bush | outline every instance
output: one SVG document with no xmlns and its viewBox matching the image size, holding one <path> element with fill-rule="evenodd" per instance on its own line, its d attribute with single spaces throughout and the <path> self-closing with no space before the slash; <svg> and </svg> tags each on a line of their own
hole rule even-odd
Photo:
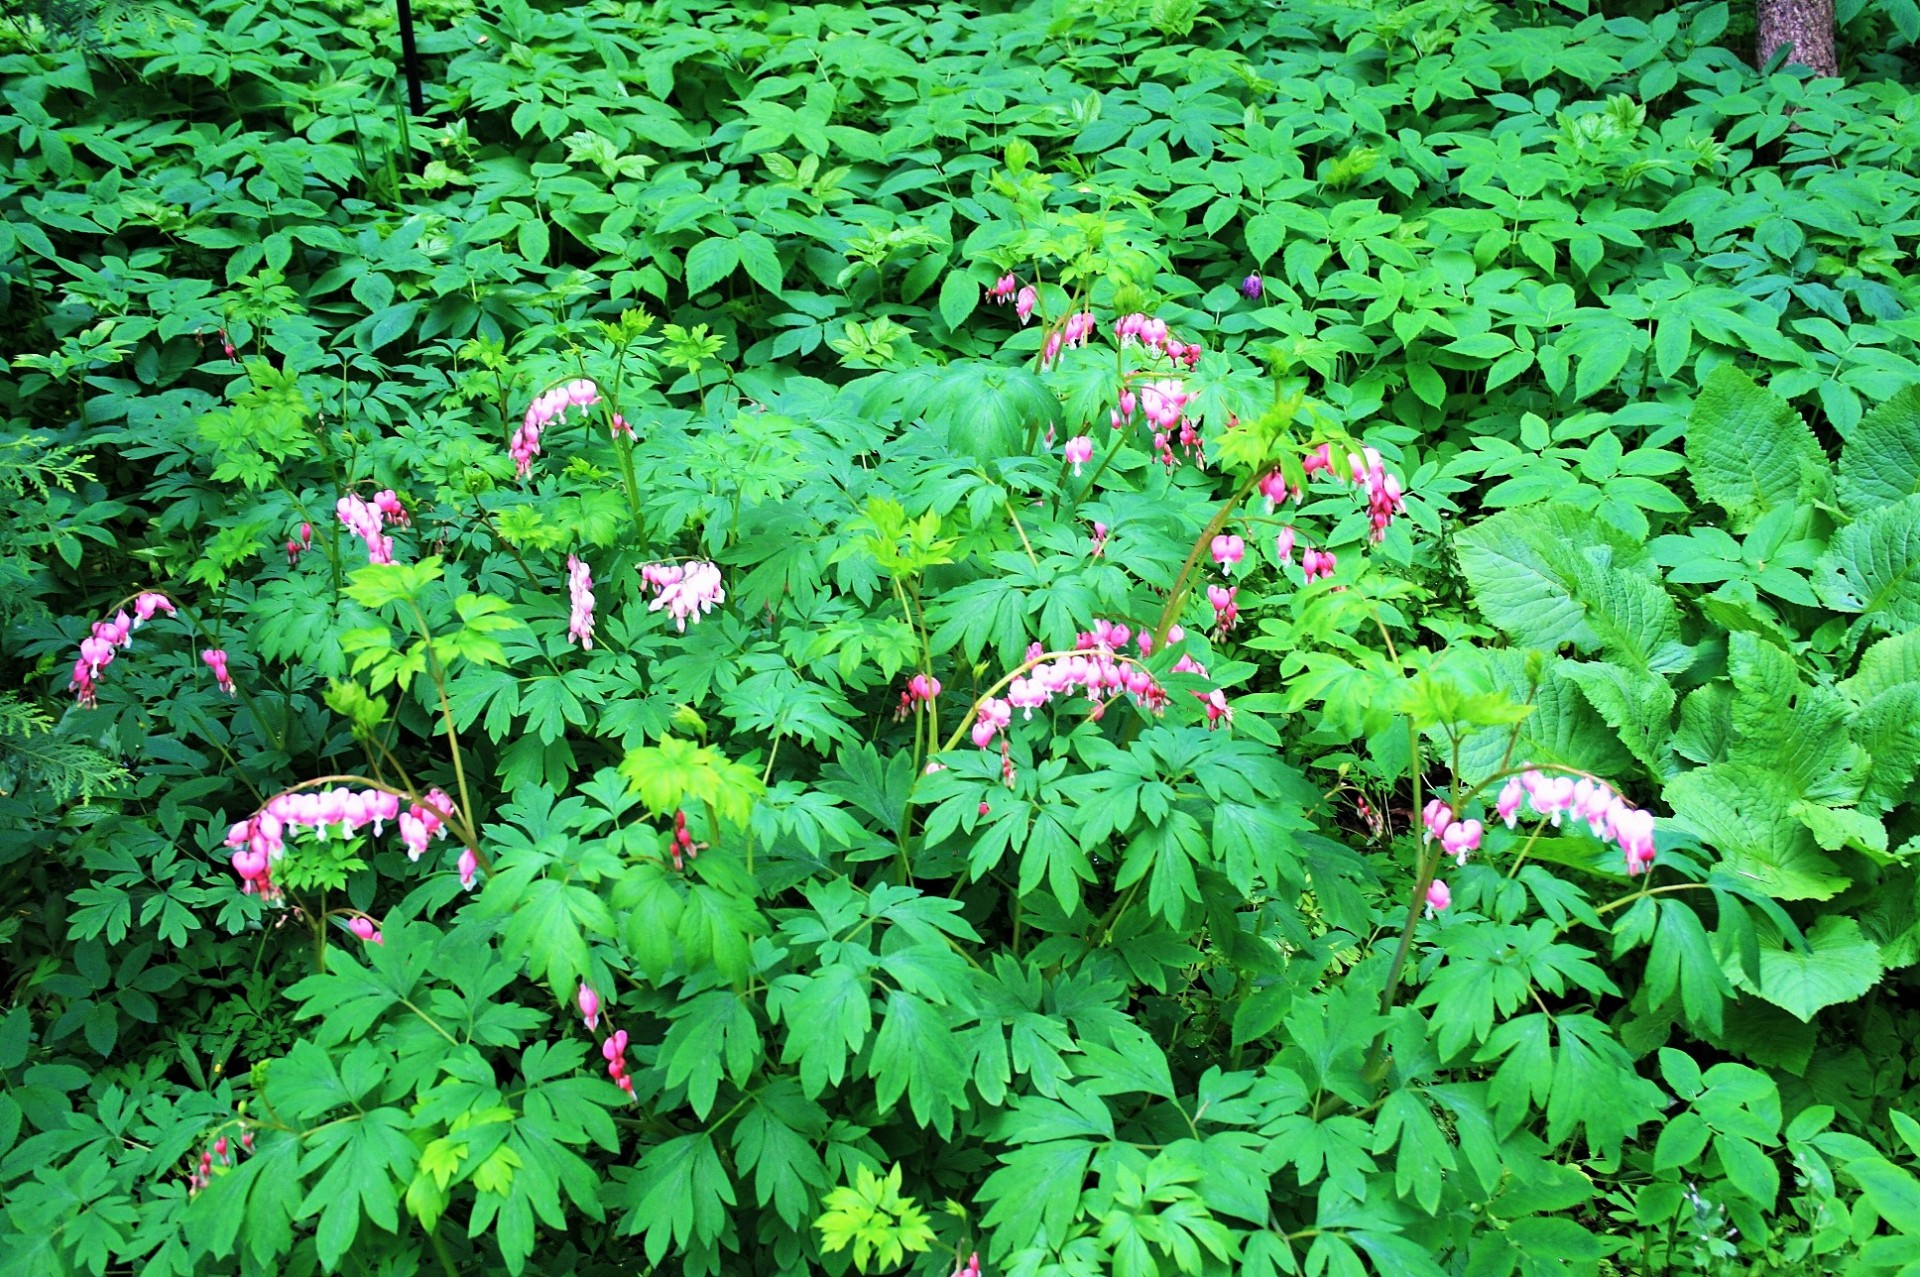
<svg viewBox="0 0 1920 1277">
<path fill-rule="evenodd" d="M 4 472 L 0 840 L 10 998 L 0 1021 L 0 1267 L 9 1272 L 1356 1274 L 1899 1273 L 1920 1259 L 1909 972 L 1919 958 L 1920 376 L 1906 270 L 1920 198 L 1901 6 L 1842 6 L 1856 60 L 1844 84 L 1757 76 L 1729 48 L 1727 5 L 1396 3 L 779 6 L 440 4 L 418 14 L 433 119 L 406 117 L 386 7 L 214 4 L 100 11 L 83 43 L 24 13 L 4 36 L 5 288 L 13 347 Z"/>
</svg>

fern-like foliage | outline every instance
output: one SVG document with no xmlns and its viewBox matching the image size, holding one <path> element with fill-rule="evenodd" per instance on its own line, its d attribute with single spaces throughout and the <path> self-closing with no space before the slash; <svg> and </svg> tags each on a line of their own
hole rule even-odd
<svg viewBox="0 0 1920 1277">
<path fill-rule="evenodd" d="M 0 797 L 17 795 L 57 806 L 77 800 L 86 802 L 115 788 L 126 776 L 124 769 L 100 750 L 78 742 L 55 738 L 52 717 L 16 696 L 0 692 Z"/>
</svg>

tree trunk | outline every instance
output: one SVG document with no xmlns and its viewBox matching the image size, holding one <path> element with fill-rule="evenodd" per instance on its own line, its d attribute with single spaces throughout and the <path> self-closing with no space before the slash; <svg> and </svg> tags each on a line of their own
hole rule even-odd
<svg viewBox="0 0 1920 1277">
<path fill-rule="evenodd" d="M 1790 46 L 1786 64 L 1806 66 L 1817 76 L 1832 77 L 1838 74 L 1835 44 L 1833 0 L 1756 0 L 1758 36 L 1757 41 L 1757 64 L 1763 67 L 1781 45 Z"/>
</svg>

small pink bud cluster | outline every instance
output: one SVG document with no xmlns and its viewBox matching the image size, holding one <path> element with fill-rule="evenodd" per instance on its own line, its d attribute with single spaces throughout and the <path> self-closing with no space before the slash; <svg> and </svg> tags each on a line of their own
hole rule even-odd
<svg viewBox="0 0 1920 1277">
<path fill-rule="evenodd" d="M 159 612 L 174 614 L 176 606 L 165 595 L 155 592 L 143 592 L 135 598 L 132 617 L 121 609 L 112 620 L 92 623 L 89 636 L 80 643 L 78 657 L 72 669 L 68 689 L 74 691 L 78 705 L 90 708 L 97 705 L 97 680 L 102 670 L 114 660 L 118 650 L 131 648 L 132 632 Z"/>
<path fill-rule="evenodd" d="M 1588 777 L 1551 776 L 1531 768 L 1507 780 L 1496 801 L 1496 811 L 1510 829 L 1516 824 L 1524 799 L 1536 813 L 1558 829 L 1566 816 L 1585 821 L 1594 836 L 1619 846 L 1625 858 L 1627 873 L 1632 877 L 1649 870 L 1656 856 L 1653 814 L 1633 806 L 1606 784 Z"/>
<path fill-rule="evenodd" d="M 628 1034 L 624 1030 L 612 1031 L 602 1044 L 602 1054 L 607 1063 L 609 1075 L 621 1089 L 631 1095 L 633 1091 L 633 1085 L 627 1073 L 625 1057 L 629 1042 Z M 579 988 L 576 1001 L 587 1029 L 591 1033 L 598 1032 L 601 1004 L 597 993 L 583 982 Z"/>
<path fill-rule="evenodd" d="M 1173 337 L 1165 321 L 1140 313 L 1124 315 L 1114 323 L 1114 334 L 1121 347 L 1136 342 L 1149 350 L 1163 354 L 1170 360 L 1191 369 L 1196 366 L 1204 348 L 1196 343 L 1184 343 Z"/>
<path fill-rule="evenodd" d="M 636 438 L 635 433 L 632 427 L 620 413 L 615 412 L 611 414 L 609 422 L 610 438 L 626 437 L 630 442 Z"/>
<path fill-rule="evenodd" d="M 570 604 L 569 639 L 580 643 L 584 651 L 593 648 L 594 616 L 595 599 L 591 589 L 593 584 L 589 566 L 571 553 L 567 561 Z"/>
<path fill-rule="evenodd" d="M 312 528 L 310 522 L 302 522 L 298 530 L 297 536 L 286 541 L 286 550 L 289 568 L 296 568 L 302 554 L 312 547 Z"/>
<path fill-rule="evenodd" d="M 625 1057 L 629 1040 L 626 1030 L 616 1030 L 602 1044 L 602 1054 L 607 1063 L 608 1074 L 618 1087 L 629 1095 L 633 1094 L 633 1084 L 627 1070 Z"/>
<path fill-rule="evenodd" d="M 1451 808 L 1443 801 L 1437 798 L 1427 803 L 1422 813 L 1423 832 L 1422 841 L 1427 842 L 1436 837 L 1440 838 L 1444 851 L 1453 857 L 1457 866 L 1464 866 L 1474 851 L 1479 850 L 1483 835 L 1483 827 L 1480 821 L 1471 819 L 1463 821 L 1456 820 Z"/>
<path fill-rule="evenodd" d="M 1108 525 L 1095 521 L 1092 526 L 1092 532 L 1090 540 L 1090 558 L 1102 558 L 1110 533 Z"/>
<path fill-rule="evenodd" d="M 1049 334 L 1046 340 L 1043 357 L 1043 366 L 1051 365 L 1063 349 L 1086 345 L 1096 327 L 1096 321 L 1092 312 L 1080 311 L 1069 315 L 1060 327 Z"/>
<path fill-rule="evenodd" d="M 1218 585 L 1210 585 L 1207 590 L 1207 597 L 1215 613 L 1213 632 L 1216 637 L 1223 637 L 1235 626 L 1237 619 L 1237 587 L 1226 587 Z"/>
<path fill-rule="evenodd" d="M 384 943 L 382 932 L 371 918 L 365 915 L 357 915 L 348 920 L 347 927 L 355 936 L 364 942 L 378 945 Z"/>
<path fill-rule="evenodd" d="M 515 464 L 518 477 L 524 479 L 530 475 L 532 459 L 540 453 L 540 434 L 549 424 L 564 423 L 569 410 L 574 407 L 589 407 L 601 401 L 598 388 L 590 379 L 575 379 L 549 389 L 535 398 L 526 411 L 522 424 L 512 437 L 509 450 Z"/>
<path fill-rule="evenodd" d="M 232 1144 L 227 1136 L 221 1135 L 203 1150 L 188 1178 L 189 1196 L 194 1196 L 211 1185 L 216 1167 L 223 1171 L 232 1167 L 236 1162 Z M 253 1138 L 251 1131 L 243 1130 L 239 1140 L 240 1147 L 248 1152 L 252 1152 Z"/>
<path fill-rule="evenodd" d="M 677 623 L 679 631 L 684 633 L 688 619 L 696 620 L 726 599 L 719 567 L 712 562 L 695 561 L 684 564 L 649 563 L 641 569 L 643 580 L 658 595 L 649 606 L 649 611 L 667 610 Z"/>
<path fill-rule="evenodd" d="M 1073 466 L 1073 474 L 1077 477 L 1082 474 L 1082 466 L 1091 459 L 1093 451 L 1093 441 L 1090 436 L 1080 435 L 1067 440 L 1063 452 L 1065 461 Z"/>
<path fill-rule="evenodd" d="M 1123 388 L 1117 398 L 1117 406 L 1110 414 L 1111 429 L 1118 430 L 1132 422 L 1138 405 L 1138 397 L 1133 390 Z"/>
<path fill-rule="evenodd" d="M 684 871 L 685 861 L 689 859 L 696 859 L 699 851 L 705 849 L 708 844 L 696 844 L 689 830 L 684 809 L 678 809 L 675 814 L 675 829 L 670 852 L 675 872 Z"/>
<path fill-rule="evenodd" d="M 900 701 L 895 715 L 896 721 L 903 720 L 922 705 L 929 704 L 941 693 L 942 685 L 938 679 L 928 674 L 916 674 L 908 680 L 906 688 L 901 694 Z"/>
<path fill-rule="evenodd" d="M 382 490 L 369 502 L 352 493 L 345 494 L 336 504 L 336 511 L 340 521 L 350 533 L 366 544 L 369 564 L 390 564 L 394 562 L 392 539 L 383 531 L 390 521 L 393 526 L 408 526 L 409 522 L 404 507 L 393 490 Z"/>
<path fill-rule="evenodd" d="M 1305 581 L 1310 584 L 1317 579 L 1333 577 L 1336 566 L 1336 557 L 1332 552 L 1307 548 L 1302 551 L 1301 560 Z"/>
<path fill-rule="evenodd" d="M 1020 286 L 1015 273 L 1008 272 L 997 279 L 995 283 L 986 290 L 985 297 L 988 302 L 996 304 L 1005 304 L 1013 299 Z"/>
<path fill-rule="evenodd" d="M 218 689 L 229 695 L 236 695 L 237 686 L 231 676 L 228 664 L 228 654 L 222 649 L 207 649 L 201 652 L 201 658 L 214 674 Z"/>
</svg>

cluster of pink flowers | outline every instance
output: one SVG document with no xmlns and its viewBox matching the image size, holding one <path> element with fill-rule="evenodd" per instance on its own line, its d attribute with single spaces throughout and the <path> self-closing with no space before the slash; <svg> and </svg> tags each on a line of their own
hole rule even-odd
<svg viewBox="0 0 1920 1277">
<path fill-rule="evenodd" d="M 942 685 L 938 679 L 928 674 L 915 674 L 908 681 L 906 688 L 902 691 L 895 718 L 902 721 L 922 705 L 931 703 L 941 693 Z"/>
<path fill-rule="evenodd" d="M 998 278 L 995 283 L 986 290 L 985 296 L 987 301 L 997 304 L 1005 304 L 1013 299 L 1020 286 L 1016 274 L 1008 272 Z"/>
<path fill-rule="evenodd" d="M 667 610 L 676 622 L 679 630 L 684 633 L 688 618 L 696 620 L 726 599 L 719 567 L 712 562 L 695 561 L 684 564 L 649 563 L 641 569 L 643 580 L 657 595 L 649 606 L 649 611 Z"/>
<path fill-rule="evenodd" d="M 188 1176 L 188 1185 L 190 1198 L 211 1185 L 216 1165 L 223 1170 L 233 1167 L 236 1159 L 232 1154 L 232 1144 L 228 1136 L 221 1135 L 203 1150 L 195 1166 Z M 250 1130 L 243 1130 L 238 1141 L 241 1149 L 251 1153 L 253 1146 L 253 1137 Z"/>
<path fill-rule="evenodd" d="M 228 654 L 222 649 L 206 649 L 201 654 L 202 659 L 214 674 L 219 690 L 229 695 L 236 695 L 237 686 L 231 676 L 228 664 Z"/>
<path fill-rule="evenodd" d="M 1204 348 L 1196 343 L 1184 343 L 1173 337 L 1165 321 L 1140 313 L 1124 315 L 1114 323 L 1114 334 L 1121 347 L 1135 341 L 1150 350 L 1163 354 L 1170 360 L 1191 369 L 1196 366 Z"/>
<path fill-rule="evenodd" d="M 982 701 L 970 734 L 977 745 L 984 749 L 1011 724 L 1013 709 L 1020 708 L 1027 718 L 1058 695 L 1070 695 L 1081 689 L 1093 702 L 1097 713 L 1110 699 L 1129 693 L 1152 712 L 1164 709 L 1168 697 L 1145 669 L 1118 654 L 1134 634 L 1128 626 L 1097 619 L 1091 631 L 1077 636 L 1075 651 L 1037 663 L 1027 674 L 1011 679 L 1005 700 L 989 697 Z M 1144 630 L 1138 635 L 1143 654 L 1151 649 L 1151 637 Z M 1031 663 L 1044 654 L 1037 642 L 1030 647 L 1027 658 Z"/>
<path fill-rule="evenodd" d="M 1192 694 L 1204 701 L 1209 731 L 1224 722 L 1230 726 L 1233 719 L 1233 711 L 1227 704 L 1224 691 L 1220 689 L 1215 689 L 1208 693 L 1194 692 Z"/>
<path fill-rule="evenodd" d="M 595 600 L 592 590 L 593 583 L 588 565 L 570 553 L 567 562 L 570 603 L 569 640 L 580 642 L 583 650 L 591 650 L 593 646 L 594 620 L 593 616 Z"/>
<path fill-rule="evenodd" d="M 633 1092 L 633 1084 L 627 1072 L 625 1057 L 629 1042 L 628 1033 L 623 1030 L 611 1031 L 602 1044 L 602 1056 L 606 1060 L 609 1075 L 616 1084 L 630 1096 Z M 587 1029 L 591 1033 L 597 1032 L 600 1019 L 600 999 L 592 988 L 582 982 L 579 988 L 576 1001 Z"/>
<path fill-rule="evenodd" d="M 1438 837 L 1445 852 L 1454 857 L 1456 866 L 1464 866 L 1473 852 L 1479 850 L 1483 835 L 1483 826 L 1479 820 L 1456 820 L 1453 811 L 1443 800 L 1436 798 L 1427 803 L 1422 813 L 1423 843 Z"/>
<path fill-rule="evenodd" d="M 1399 480 L 1387 472 L 1380 454 L 1370 446 L 1346 457 L 1346 475 L 1332 456 L 1331 445 L 1323 444 L 1303 462 L 1308 475 L 1322 470 L 1335 479 L 1350 478 L 1367 495 L 1370 526 L 1370 540 L 1377 543 L 1384 538 L 1386 530 L 1396 515 L 1404 512 L 1404 496 Z"/>
<path fill-rule="evenodd" d="M 312 540 L 312 528 L 310 522 L 302 522 L 298 530 L 297 537 L 290 539 L 285 543 L 289 569 L 297 567 L 300 558 L 304 552 L 311 548 Z"/>
<path fill-rule="evenodd" d="M 632 427 L 620 412 L 612 412 L 609 421 L 610 438 L 626 437 L 630 441 L 635 440 L 635 433 Z"/>
<path fill-rule="evenodd" d="M 1208 599 L 1215 612 L 1213 631 L 1216 637 L 1222 637 L 1233 628 L 1237 620 L 1237 587 L 1210 585 L 1207 590 Z"/>
<path fill-rule="evenodd" d="M 708 844 L 696 844 L 688 827 L 684 809 L 677 809 L 675 815 L 675 829 L 670 851 L 673 867 L 677 873 L 684 870 L 686 860 L 697 858 L 698 851 L 704 849 Z"/>
<path fill-rule="evenodd" d="M 388 488 L 377 493 L 371 501 L 362 500 L 357 494 L 348 493 L 336 502 L 336 512 L 343 526 L 366 544 L 369 564 L 394 563 L 392 539 L 385 533 L 386 526 L 408 526 L 410 522 L 403 505 L 395 492 Z"/>
<path fill-rule="evenodd" d="M 1153 445 L 1160 461 L 1170 469 L 1177 464 L 1172 445 L 1174 431 L 1178 430 L 1178 441 L 1182 449 L 1199 464 L 1204 464 L 1201 438 L 1196 424 L 1184 413 L 1192 397 L 1180 380 L 1168 378 L 1144 383 L 1138 390 L 1137 403 L 1153 429 Z M 1124 390 L 1120 396 L 1120 407 L 1112 415 L 1112 425 L 1117 429 L 1131 421 L 1136 401 L 1133 392 Z"/>
<path fill-rule="evenodd" d="M 509 450 L 516 466 L 517 475 L 523 479 L 529 476 L 533 458 L 540 453 L 540 434 L 548 425 L 565 421 L 568 411 L 574 407 L 589 407 L 601 401 L 598 387 L 589 379 L 575 379 L 549 389 L 535 398 L 526 411 L 522 424 L 512 437 Z"/>
<path fill-rule="evenodd" d="M 1043 366 L 1052 364 L 1063 349 L 1086 345 L 1096 328 L 1096 319 L 1090 311 L 1080 311 L 1069 315 L 1059 328 L 1049 333 L 1046 339 L 1043 357 Z"/>
<path fill-rule="evenodd" d="M 1310 584 L 1316 579 L 1331 578 L 1334 574 L 1336 566 L 1336 556 L 1330 551 L 1308 548 L 1302 551 L 1301 560 L 1305 581 Z"/>
<path fill-rule="evenodd" d="M 445 837 L 444 815 L 455 810 L 451 798 L 437 788 L 429 790 L 423 803 L 409 803 L 403 810 L 399 796 L 379 790 L 353 790 L 339 787 L 322 790 L 302 790 L 283 793 L 270 800 L 256 815 L 231 826 L 224 844 L 234 850 L 230 862 L 243 881 L 243 891 L 273 902 L 280 894 L 271 877 L 272 865 L 285 854 L 287 834 L 309 828 L 323 841 L 335 829 L 343 837 L 352 837 L 361 826 L 370 825 L 377 837 L 387 822 L 396 823 L 411 860 L 417 861 L 433 837 Z M 471 885 L 470 864 L 478 866 L 470 848 L 461 859 L 463 883 Z"/>
<path fill-rule="evenodd" d="M 132 632 L 158 612 L 175 613 L 175 605 L 165 595 L 154 592 L 144 592 L 135 597 L 133 616 L 121 609 L 112 620 L 93 623 L 88 638 L 81 640 L 78 657 L 72 669 L 68 689 L 74 691 L 78 705 L 90 708 L 97 705 L 97 681 L 103 669 L 113 661 L 118 650 L 131 648 Z"/>
<path fill-rule="evenodd" d="M 1067 439 L 1063 452 L 1065 461 L 1071 464 L 1076 477 L 1081 476 L 1083 464 L 1091 460 L 1093 449 L 1093 439 L 1089 436 L 1082 435 Z"/>
<path fill-rule="evenodd" d="M 1648 870 L 1656 857 L 1653 814 L 1633 806 L 1605 783 L 1586 777 L 1576 778 L 1528 769 L 1508 779 L 1494 804 L 1497 814 L 1512 829 L 1520 815 L 1523 801 L 1530 804 L 1535 814 L 1559 829 L 1565 816 L 1585 821 L 1594 836 L 1619 846 L 1625 858 L 1627 873 L 1632 877 Z"/>
<path fill-rule="evenodd" d="M 349 919 L 347 926 L 350 932 L 364 942 L 378 945 L 384 943 L 382 932 L 372 918 L 360 913 Z"/>
</svg>

